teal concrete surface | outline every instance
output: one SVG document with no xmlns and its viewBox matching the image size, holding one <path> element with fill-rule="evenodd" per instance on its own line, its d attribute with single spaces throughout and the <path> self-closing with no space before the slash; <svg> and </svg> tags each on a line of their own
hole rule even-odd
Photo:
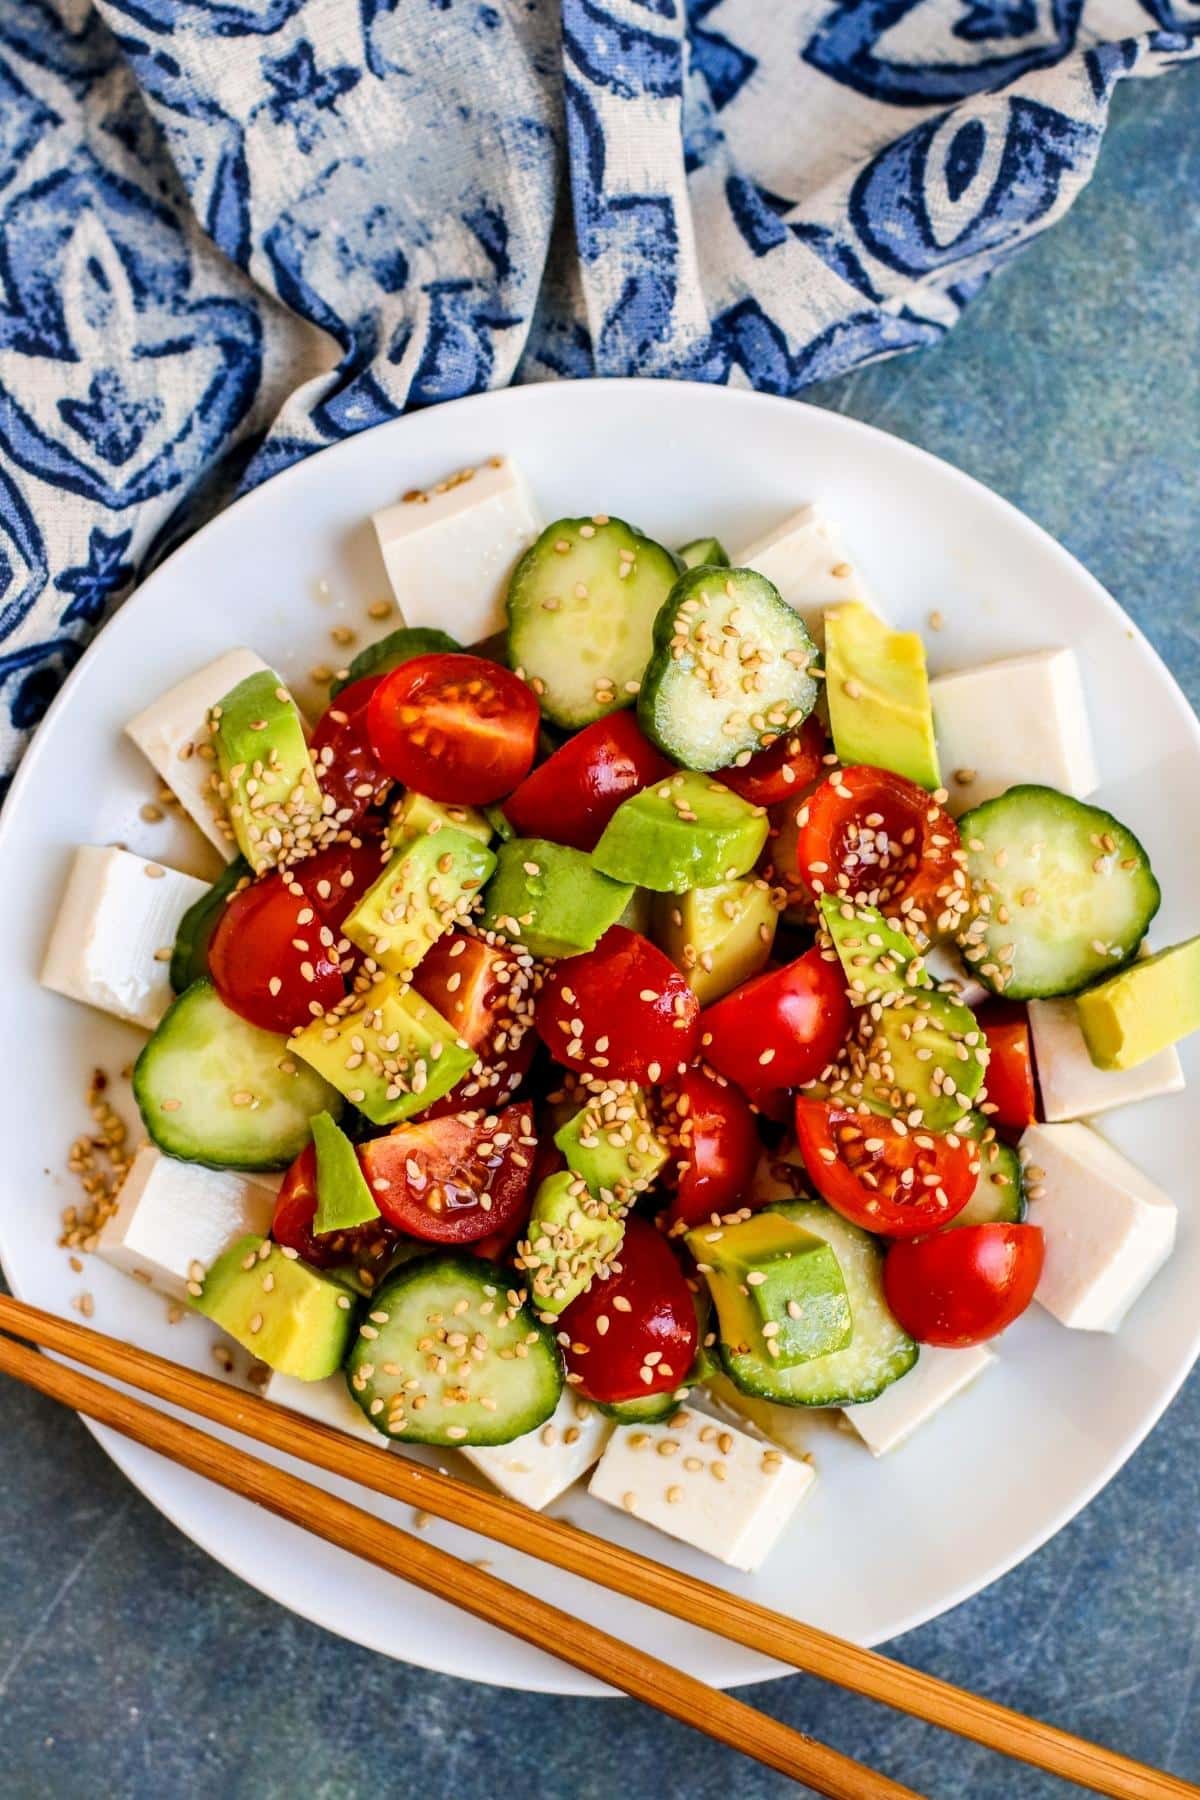
<svg viewBox="0 0 1200 1800">
<path fill-rule="evenodd" d="M 0 1795 L 185 1800 L 322 1800 L 411 1795 L 436 1800 L 606 1800 L 616 1795 L 663 1800 L 766 1800 L 798 1789 L 630 1703 L 552 1699 L 463 1684 L 383 1661 L 321 1633 L 241 1585 L 185 1540 L 136 1494 L 76 1422 L 26 1392 L 0 1387 Z M 870 369 L 817 392 L 819 402 L 884 427 L 959 465 L 1016 503 L 1076 553 L 1134 615 L 1168 660 L 1195 705 L 1200 699 L 1200 304 L 1200 66 L 1120 90 L 1096 180 L 1069 218 L 998 278 L 939 349 Z M 899 1658 L 1200 1780 L 1200 1381 L 1194 1378 L 1132 1462 L 1084 1514 L 1027 1563 L 979 1597 L 893 1646 Z M 747 1698 L 938 1800 L 1051 1800 L 1068 1788 L 798 1676 L 748 1691 Z"/>
</svg>

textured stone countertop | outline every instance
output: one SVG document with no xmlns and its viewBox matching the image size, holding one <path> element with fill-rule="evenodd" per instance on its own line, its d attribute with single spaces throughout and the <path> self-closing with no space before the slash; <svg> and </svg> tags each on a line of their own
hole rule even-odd
<svg viewBox="0 0 1200 1800">
<path fill-rule="evenodd" d="M 457 1800 L 514 1792 L 534 1800 L 607 1800 L 616 1795 L 756 1800 L 797 1789 L 628 1702 L 563 1700 L 472 1686 L 389 1663 L 327 1636 L 250 1591 L 190 1545 L 127 1484 L 78 1424 L 26 1392 L 0 1387 L 0 1434 L 7 1447 L 0 1497 L 0 1795 L 207 1800 L 412 1795 Z M 1120 90 L 1097 178 L 1071 216 L 993 283 L 942 347 L 832 384 L 814 398 L 908 438 L 959 465 L 1015 502 L 1078 555 L 1142 624 L 1193 700 L 1200 704 L 1200 305 L 1200 66 Z M 1200 1779 L 1200 1378 L 1194 1377 L 1155 1432 L 1101 1497 L 1043 1550 L 984 1594 L 894 1646 L 901 1659 Z M 939 1800 L 1046 1800 L 1067 1788 L 798 1676 L 746 1692 L 747 1698 Z"/>
</svg>

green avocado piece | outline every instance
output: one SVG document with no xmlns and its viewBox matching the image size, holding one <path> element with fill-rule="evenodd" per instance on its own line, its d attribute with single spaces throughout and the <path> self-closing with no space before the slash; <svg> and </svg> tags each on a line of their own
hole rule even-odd
<svg viewBox="0 0 1200 1800">
<path fill-rule="evenodd" d="M 863 1099 L 880 1104 L 937 1134 L 952 1131 L 971 1108 L 982 1087 L 988 1059 L 986 1039 L 969 1008 L 933 989 L 882 1009 L 877 1020 L 864 1010 L 859 1038 L 852 1041 L 849 1050 L 851 1074 L 862 1083 Z"/>
<path fill-rule="evenodd" d="M 753 866 L 767 839 L 768 821 L 765 809 L 750 804 L 711 776 L 693 771 L 681 771 L 625 800 L 612 816 L 593 854 L 594 865 L 606 875 L 663 893 L 682 893 L 689 889 L 734 880 Z"/>
<path fill-rule="evenodd" d="M 785 1368 L 843 1349 L 852 1339 L 853 1329 L 849 1300 L 838 1260 L 830 1244 L 780 1215 L 763 1212 L 729 1226 L 694 1229 L 684 1241 L 706 1277 L 717 1312 L 721 1339 L 732 1354 L 751 1354 Z"/>
<path fill-rule="evenodd" d="M 918 633 L 893 631 L 860 602 L 849 602 L 825 613 L 825 689 L 835 750 L 845 765 L 865 764 L 893 771 L 932 791 L 941 786 L 923 643 Z"/>
<path fill-rule="evenodd" d="M 1200 1028 L 1200 935 L 1132 963 L 1119 973 L 1080 994 L 1076 1002 L 1078 1018 L 1092 1063 L 1104 1070 L 1130 1070 Z"/>
<path fill-rule="evenodd" d="M 380 676 L 418 656 L 443 652 L 460 653 L 463 647 L 449 634 L 434 628 L 413 628 L 401 627 L 360 651 L 350 663 L 343 678 L 336 680 L 330 691 L 331 699 L 352 683 L 372 675 Z"/>
<path fill-rule="evenodd" d="M 845 974 L 851 1003 L 864 1006 L 879 1002 L 887 1004 L 918 989 L 932 986 L 919 951 L 906 934 L 887 921 L 877 907 L 824 894 L 818 902 L 822 920 Z"/>
<path fill-rule="evenodd" d="M 209 724 L 217 761 L 218 793 L 227 810 L 240 849 L 255 875 L 302 855 L 311 845 L 323 815 L 323 798 L 309 753 L 300 712 L 276 673 L 263 669 L 243 679 L 209 713 Z"/>
<path fill-rule="evenodd" d="M 474 1066 L 476 1054 L 441 1015 L 399 976 L 388 974 L 358 997 L 352 1010 L 313 1021 L 289 1040 L 290 1048 L 378 1126 L 393 1125 L 418 1114 L 453 1088 Z"/>
<path fill-rule="evenodd" d="M 492 826 L 481 811 L 471 806 L 441 803 L 409 790 L 400 799 L 393 808 L 386 832 L 387 841 L 397 849 L 416 838 L 448 826 L 477 839 L 486 846 L 490 844 L 493 834 Z"/>
<path fill-rule="evenodd" d="M 552 1174 L 541 1183 L 534 1198 L 526 1238 L 519 1243 L 515 1264 L 527 1277 L 531 1305 L 541 1318 L 557 1315 L 585 1290 L 597 1276 L 606 1273 L 624 1238 L 624 1210 L 592 1194 L 583 1178 L 567 1170 Z"/>
<path fill-rule="evenodd" d="M 303 1381 L 317 1381 L 336 1373 L 348 1351 L 353 1321 L 353 1302 L 344 1286 L 304 1262 L 286 1255 L 282 1248 L 254 1234 L 247 1234 L 225 1251 L 209 1269 L 193 1305 L 271 1369 Z"/>
<path fill-rule="evenodd" d="M 195 981 L 209 975 L 208 948 L 227 901 L 238 888 L 252 879 L 249 865 L 239 854 L 227 865 L 209 890 L 198 899 L 183 916 L 177 929 L 169 970 L 170 985 L 176 994 L 181 994 Z"/>
<path fill-rule="evenodd" d="M 685 569 L 690 570 L 701 566 L 718 567 L 730 567 L 730 559 L 720 541 L 714 537 L 703 537 L 691 541 L 681 547 L 677 554 Z"/>
<path fill-rule="evenodd" d="M 471 912 L 476 897 L 496 866 L 494 854 L 477 838 L 449 824 L 402 843 L 379 876 L 342 923 L 344 936 L 372 957 L 382 970 L 405 975 L 417 967 L 432 944 Z"/>
<path fill-rule="evenodd" d="M 312 1229 L 316 1235 L 349 1230 L 377 1219 L 380 1215 L 351 1142 L 326 1111 L 313 1116 L 311 1124 L 317 1167 L 317 1207 Z"/>
<path fill-rule="evenodd" d="M 588 1102 L 555 1133 L 554 1142 L 565 1157 L 570 1171 L 583 1179 L 591 1192 L 606 1201 L 627 1204 L 634 1195 L 649 1188 L 669 1157 L 668 1147 L 654 1131 L 641 1090 L 631 1087 L 615 1100 Z"/>
<path fill-rule="evenodd" d="M 607 929 L 618 920 L 631 898 L 631 884 L 617 882 L 598 870 L 589 854 L 544 840 L 515 838 L 499 846 L 496 871 L 484 892 L 483 925 L 523 945 L 536 957 L 572 956 L 592 949 Z"/>
<path fill-rule="evenodd" d="M 656 897 L 653 920 L 653 938 L 683 973 L 704 1008 L 760 971 L 769 959 L 778 921 L 768 882 L 750 876 L 691 889 L 682 894 Z"/>
</svg>

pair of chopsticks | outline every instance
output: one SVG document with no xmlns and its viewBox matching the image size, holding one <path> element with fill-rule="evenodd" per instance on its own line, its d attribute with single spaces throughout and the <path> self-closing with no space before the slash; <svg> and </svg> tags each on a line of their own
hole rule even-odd
<svg viewBox="0 0 1200 1800">
<path fill-rule="evenodd" d="M 28 1347 L 40 1346 L 275 1450 L 454 1523 L 637 1601 L 1117 1800 L 1200 1800 L 1200 1788 L 871 1652 L 505 1499 L 92 1330 L 0 1294 L 0 1345 L 0 1372 L 158 1452 L 313 1534 L 622 1690 L 834 1800 L 921 1800 L 913 1791 L 716 1689 L 324 1490 Z"/>
</svg>

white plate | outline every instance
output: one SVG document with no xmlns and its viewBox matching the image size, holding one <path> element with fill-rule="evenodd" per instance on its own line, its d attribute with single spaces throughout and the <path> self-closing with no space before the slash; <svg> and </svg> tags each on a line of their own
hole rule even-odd
<svg viewBox="0 0 1200 1800">
<path fill-rule="evenodd" d="M 525 468 L 547 517 L 608 509 L 672 544 L 712 531 L 734 547 L 812 497 L 839 519 L 872 587 L 893 620 L 922 628 L 940 610 L 945 629 L 926 633 L 933 668 L 1067 642 L 1081 655 L 1103 776 L 1100 796 L 1147 844 L 1167 896 L 1155 935 L 1165 943 L 1197 929 L 1200 823 L 1177 799 L 1200 788 L 1200 729 L 1159 658 L 1092 578 L 1035 526 L 975 482 L 906 444 L 836 414 L 737 391 L 666 383 L 608 382 L 527 387 L 444 406 L 363 434 L 293 468 L 228 511 L 170 558 L 105 629 L 50 711 L 13 789 L 0 829 L 0 942 L 7 946 L 0 1007 L 9 1113 L 0 1190 L 0 1256 L 16 1294 L 60 1311 L 85 1287 L 94 1293 L 101 1327 L 210 1369 L 209 1327 L 196 1318 L 168 1329 L 162 1301 L 94 1262 L 76 1276 L 55 1244 L 59 1211 L 75 1194 L 63 1167 L 67 1143 L 84 1124 L 82 1097 L 94 1062 L 115 1071 L 135 1053 L 140 1036 L 38 988 L 36 972 L 72 846 L 106 840 L 205 871 L 207 851 L 189 826 L 142 823 L 137 813 L 157 784 L 120 731 L 124 722 L 168 685 L 233 644 L 250 644 L 307 692 L 309 665 L 338 658 L 327 633 L 341 619 L 371 636 L 364 608 L 387 591 L 366 516 L 404 490 L 501 451 Z M 1116 1338 L 1064 1331 L 1035 1307 L 1004 1339 L 996 1367 L 904 1447 L 878 1465 L 853 1438 L 813 1419 L 820 1482 L 761 1574 L 735 1577 L 575 1491 L 560 1509 L 573 1520 L 867 1645 L 893 1637 L 969 1597 L 1047 1540 L 1113 1475 L 1162 1412 L 1200 1350 L 1200 1260 L 1193 1189 L 1200 1160 L 1200 1115 L 1179 1098 L 1111 1114 L 1103 1129 L 1181 1204 L 1179 1249 Z M 518 1687 L 579 1694 L 604 1691 L 551 1659 L 375 1573 L 104 1431 L 103 1445 L 152 1502 L 226 1566 L 284 1605 L 354 1641 L 438 1671 Z M 442 1527 L 433 1536 L 715 1683 L 735 1684 L 784 1672 L 779 1666 Z"/>
</svg>

